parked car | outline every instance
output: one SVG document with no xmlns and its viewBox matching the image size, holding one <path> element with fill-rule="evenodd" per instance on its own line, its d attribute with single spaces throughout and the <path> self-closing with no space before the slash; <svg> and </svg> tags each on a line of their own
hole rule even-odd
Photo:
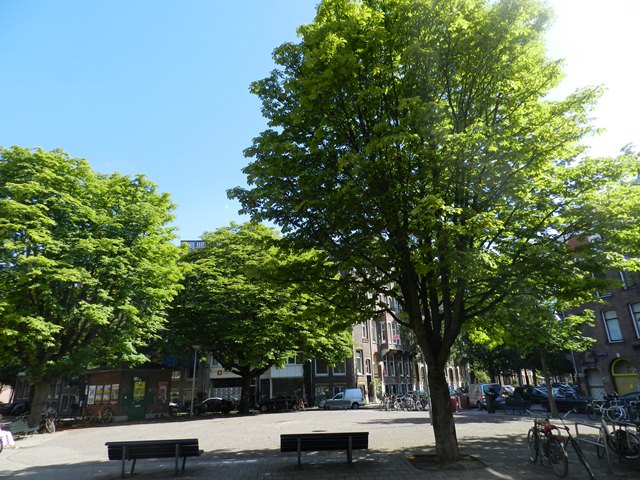
<svg viewBox="0 0 640 480">
<path fill-rule="evenodd" d="M 26 401 L 22 402 L 16 402 L 10 411 L 9 414 L 14 416 L 31 413 L 30 412 L 30 402 Z"/>
<path fill-rule="evenodd" d="M 234 400 L 225 399 L 218 397 L 211 397 L 196 405 L 194 405 L 194 415 L 202 415 L 210 413 L 221 413 L 226 414 L 233 410 L 236 408 Z"/>
<path fill-rule="evenodd" d="M 486 398 L 487 394 L 493 394 L 498 403 L 500 403 L 502 387 L 497 383 L 486 383 L 482 384 L 469 384 L 469 397 L 470 405 L 478 407 L 480 409 L 486 409 Z"/>
<path fill-rule="evenodd" d="M 524 386 L 520 386 L 515 388 L 512 396 L 525 400 L 530 401 L 533 403 L 540 404 L 542 400 L 547 399 L 548 397 L 545 387 L 536 387 L 529 385 Z"/>
<path fill-rule="evenodd" d="M 630 392 L 626 394 L 620 396 L 620 400 L 627 402 L 631 401 L 640 402 L 640 392 L 635 391 L 637 392 Z"/>
<path fill-rule="evenodd" d="M 280 393 L 270 398 L 263 398 L 258 405 L 258 409 L 262 412 L 276 411 L 293 410 L 298 410 L 298 405 L 299 405 L 297 396 L 293 394 Z"/>
<path fill-rule="evenodd" d="M 353 389 L 347 389 L 342 392 L 340 392 L 330 399 L 323 400 L 319 402 L 319 407 L 326 410 L 335 409 L 349 409 L 347 408 L 356 409 L 363 404 L 363 398 L 362 391 L 358 388 Z"/>
<path fill-rule="evenodd" d="M 515 388 L 511 385 L 502 385 L 502 388 L 504 392 L 508 395 L 512 395 L 514 392 Z"/>
<path fill-rule="evenodd" d="M 567 390 L 558 389 L 557 393 L 554 396 L 555 401 L 558 412 L 567 412 L 573 410 L 579 413 L 584 413 L 588 404 L 591 403 L 586 399 L 581 397 L 571 389 L 571 391 Z M 546 411 L 550 411 L 549 398 L 543 398 L 540 403 Z"/>
<path fill-rule="evenodd" d="M 16 402 L 14 402 L 10 403 L 0 404 L 0 414 L 3 415 L 8 415 L 12 412 L 11 411 L 16 404 Z"/>
</svg>

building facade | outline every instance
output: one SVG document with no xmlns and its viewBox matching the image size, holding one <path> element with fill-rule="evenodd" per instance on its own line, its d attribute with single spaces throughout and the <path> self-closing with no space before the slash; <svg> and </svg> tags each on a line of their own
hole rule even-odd
<svg viewBox="0 0 640 480">
<path fill-rule="evenodd" d="M 596 399 L 601 399 L 604 393 L 616 392 L 622 394 L 640 390 L 640 279 L 637 273 L 614 272 L 610 275 L 619 280 L 621 287 L 597 294 L 601 302 L 595 302 L 585 307 L 595 310 L 595 326 L 584 328 L 584 334 L 597 340 L 595 345 L 587 351 L 581 353 L 571 352 L 580 388 L 583 394 Z"/>
</svg>

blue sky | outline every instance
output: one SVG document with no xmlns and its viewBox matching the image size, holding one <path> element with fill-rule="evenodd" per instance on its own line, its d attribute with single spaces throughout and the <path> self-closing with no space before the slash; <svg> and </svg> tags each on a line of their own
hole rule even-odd
<svg viewBox="0 0 640 480">
<path fill-rule="evenodd" d="M 258 100 L 248 92 L 250 82 L 265 77 L 272 68 L 271 52 L 280 43 L 296 40 L 296 27 L 313 19 L 317 0 L 102 0 L 0 0 L 0 94 L 2 98 L 0 117 L 0 146 L 61 148 L 73 156 L 86 158 L 97 172 L 144 173 L 179 204 L 175 212 L 180 238 L 192 239 L 242 217 L 237 216 L 238 204 L 226 199 L 226 189 L 246 183 L 241 169 L 247 162 L 242 152 L 265 126 Z M 640 146 L 638 76 L 640 0 L 554 0 L 550 2 L 558 17 L 549 34 L 549 54 L 555 58 L 566 58 L 567 79 L 557 94 L 566 94 L 578 85 L 607 84 L 609 89 L 596 113 L 596 124 L 607 129 L 607 133 L 592 141 L 594 154 L 613 155 L 627 142 Z"/>
</svg>

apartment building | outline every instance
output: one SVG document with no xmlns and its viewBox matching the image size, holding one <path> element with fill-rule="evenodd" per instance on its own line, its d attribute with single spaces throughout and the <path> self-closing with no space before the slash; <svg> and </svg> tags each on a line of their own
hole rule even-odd
<svg viewBox="0 0 640 480">
<path fill-rule="evenodd" d="M 595 311 L 595 326 L 584 328 L 584 335 L 596 338 L 596 344 L 584 353 L 571 352 L 580 388 L 585 395 L 598 399 L 605 393 L 617 392 L 621 394 L 640 390 L 640 279 L 637 273 L 611 272 L 610 276 L 620 280 L 621 287 L 598 293 L 599 301 L 585 306 Z"/>
</svg>

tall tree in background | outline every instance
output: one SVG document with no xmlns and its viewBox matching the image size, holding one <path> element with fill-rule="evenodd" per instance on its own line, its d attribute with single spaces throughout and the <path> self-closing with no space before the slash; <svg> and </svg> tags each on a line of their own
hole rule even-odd
<svg viewBox="0 0 640 480">
<path fill-rule="evenodd" d="M 229 196 L 241 200 L 243 212 L 278 225 L 287 239 L 298 245 L 323 249 L 338 263 L 350 288 L 396 296 L 405 314 L 397 319 L 413 330 L 427 362 L 436 452 L 441 460 L 457 459 L 459 451 L 444 369 L 455 339 L 470 320 L 483 317 L 518 293 L 523 278 L 531 278 L 532 296 L 540 299 L 538 286 L 560 281 L 575 288 L 554 288 L 558 295 L 590 287 L 590 273 L 610 265 L 607 231 L 637 225 L 637 219 L 606 214 L 622 208 L 619 202 L 609 202 L 623 188 L 631 204 L 638 205 L 638 189 L 632 181 L 639 165 L 632 151 L 611 159 L 587 159 L 579 141 L 593 132 L 588 115 L 599 94 L 598 88 L 582 89 L 564 99 L 553 101 L 547 95 L 561 81 L 561 63 L 546 58 L 543 35 L 551 14 L 537 0 L 323 0 L 313 23 L 299 27 L 300 43 L 284 43 L 273 53 L 277 67 L 268 77 L 251 85 L 270 124 L 245 152 L 253 161 L 244 169 L 250 187 L 230 190 Z M 565 240 L 599 233 L 592 241 L 570 250 Z"/>
<path fill-rule="evenodd" d="M 88 367 L 138 363 L 146 359 L 138 351 L 164 327 L 164 310 L 176 292 L 179 276 L 177 264 L 178 248 L 171 243 L 174 238 L 172 228 L 168 227 L 174 206 L 167 195 L 158 192 L 156 186 L 142 176 L 103 175 L 94 172 L 85 160 L 71 158 L 62 151 L 31 150 L 16 147 L 0 151 L 0 363 L 20 362 L 35 387 L 31 421 L 36 419 L 47 397 L 51 380 L 82 372 Z"/>
<path fill-rule="evenodd" d="M 182 260 L 184 267 L 184 288 L 175 300 L 171 316 L 175 340 L 185 346 L 196 344 L 201 345 L 203 350 L 210 351 L 225 369 L 240 376 L 243 380 L 239 411 L 246 412 L 252 407 L 249 396 L 251 381 L 274 365 L 283 366 L 287 358 L 303 352 L 306 359 L 320 357 L 331 363 L 343 361 L 352 351 L 351 326 L 355 319 L 352 313 L 338 307 L 342 302 L 336 300 L 330 272 L 337 273 L 322 251 L 310 250 L 303 252 L 289 252 L 279 246 L 281 242 L 273 229 L 256 223 L 247 223 L 242 225 L 234 224 L 203 235 L 204 247 L 189 251 Z"/>
</svg>

